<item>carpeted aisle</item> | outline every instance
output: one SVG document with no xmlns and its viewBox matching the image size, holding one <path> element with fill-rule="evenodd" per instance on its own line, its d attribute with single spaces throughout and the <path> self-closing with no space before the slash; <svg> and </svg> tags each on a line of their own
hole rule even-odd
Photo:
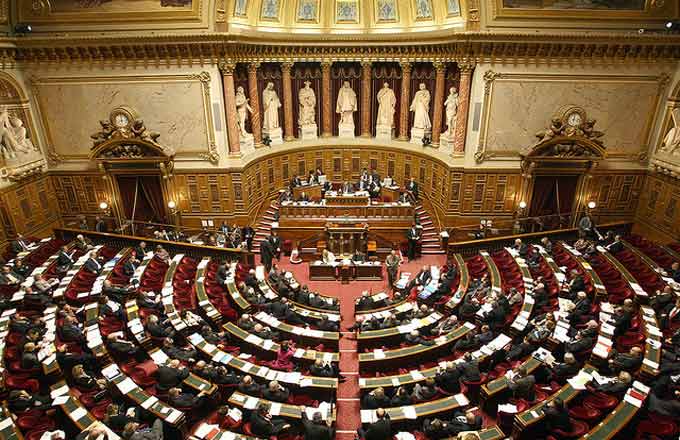
<svg viewBox="0 0 680 440">
<path fill-rule="evenodd" d="M 295 264 L 290 264 L 288 257 L 284 257 L 277 263 L 280 268 L 292 272 L 300 284 L 306 284 L 313 291 L 317 291 L 321 294 L 338 298 L 340 302 L 341 321 L 340 360 L 340 372 L 346 379 L 345 383 L 340 383 L 337 392 L 337 439 L 342 440 L 351 440 L 355 438 L 357 430 L 360 426 L 360 392 L 358 384 L 358 377 L 359 367 L 358 362 L 357 343 L 353 333 L 347 330 L 355 321 L 355 301 L 366 289 L 372 293 L 378 293 L 387 289 L 387 278 L 385 273 L 383 281 L 354 281 L 344 285 L 337 281 L 309 281 L 309 263 Z M 410 272 L 413 277 L 425 265 L 443 265 L 445 261 L 445 255 L 425 255 L 412 262 L 404 262 L 401 267 L 401 272 Z"/>
</svg>

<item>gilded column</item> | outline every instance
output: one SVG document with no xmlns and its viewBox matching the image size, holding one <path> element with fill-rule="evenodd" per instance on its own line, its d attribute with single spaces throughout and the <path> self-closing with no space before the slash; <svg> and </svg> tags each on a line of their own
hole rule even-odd
<svg viewBox="0 0 680 440">
<path fill-rule="evenodd" d="M 369 61 L 365 61 L 361 63 L 362 67 L 362 88 L 361 111 L 361 137 L 371 137 L 371 105 L 372 101 L 371 90 L 371 81 L 372 63 Z"/>
<path fill-rule="evenodd" d="M 400 102 L 399 131 L 398 140 L 409 140 L 409 118 L 410 96 L 411 66 L 409 62 L 404 62 L 400 63 L 402 68 L 402 89 Z"/>
<path fill-rule="evenodd" d="M 235 94 L 235 89 L 233 73 L 236 67 L 235 63 L 222 62 L 219 67 L 222 73 L 223 79 L 224 101 L 226 116 L 228 140 L 229 153 L 237 155 L 240 154 L 239 131 L 236 113 Z"/>
<path fill-rule="evenodd" d="M 464 153 L 466 140 L 470 95 L 472 73 L 474 69 L 474 64 L 459 64 L 461 72 L 459 91 L 459 103 L 455 130 L 454 151 L 454 155 L 460 155 Z"/>
<path fill-rule="evenodd" d="M 436 75 L 434 102 L 434 107 L 432 127 L 432 145 L 436 147 L 439 146 L 442 127 L 442 111 L 444 103 L 444 96 L 446 64 L 441 62 L 434 63 Z"/>
<path fill-rule="evenodd" d="M 294 126 L 293 121 L 293 104 L 292 85 L 291 70 L 293 66 L 292 62 L 281 63 L 283 88 L 284 122 L 284 135 L 285 141 L 290 141 L 295 140 Z"/>
<path fill-rule="evenodd" d="M 321 94 L 322 98 L 322 137 L 328 137 L 332 136 L 332 113 L 331 104 L 332 100 L 331 91 L 331 73 L 332 61 L 324 61 L 321 63 L 322 77 L 322 83 L 321 81 L 322 90 Z"/>
<path fill-rule="evenodd" d="M 250 104 L 252 111 L 250 117 L 251 121 L 251 125 L 255 146 L 258 147 L 262 146 L 262 122 L 259 93 L 257 79 L 257 70 L 259 67 L 259 63 L 250 63 L 248 66 L 248 84 Z"/>
</svg>

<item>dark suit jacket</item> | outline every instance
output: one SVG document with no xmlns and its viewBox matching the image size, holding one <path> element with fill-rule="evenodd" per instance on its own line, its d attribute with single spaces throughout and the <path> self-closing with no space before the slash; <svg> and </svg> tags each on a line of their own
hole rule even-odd
<svg viewBox="0 0 680 440">
<path fill-rule="evenodd" d="M 473 359 L 469 361 L 458 364 L 456 368 L 460 374 L 460 381 L 472 382 L 479 381 L 481 377 L 478 361 Z"/>
<path fill-rule="evenodd" d="M 515 397 L 519 398 L 523 398 L 531 402 L 535 400 L 535 387 L 536 381 L 534 375 L 526 375 L 528 376 L 515 380 L 509 384 L 509 389 L 514 392 Z"/>
<path fill-rule="evenodd" d="M 178 369 L 163 365 L 158 367 L 158 370 L 156 371 L 157 385 L 158 389 L 166 390 L 178 386 L 185 379 L 189 376 L 189 370 L 185 368 L 183 369 Z"/>
<path fill-rule="evenodd" d="M 302 412 L 302 421 L 304 429 L 304 440 L 332 440 L 334 435 L 333 429 L 329 427 L 324 423 L 316 423 L 313 421 L 308 419 L 305 412 Z"/>
<path fill-rule="evenodd" d="M 102 265 L 97 261 L 91 258 L 90 258 L 84 263 L 84 268 L 90 272 L 95 273 L 99 273 L 102 269 Z"/>
<path fill-rule="evenodd" d="M 390 440 L 392 437 L 391 422 L 387 414 L 383 419 L 379 419 L 379 420 L 369 425 L 365 431 L 365 440 Z"/>
</svg>

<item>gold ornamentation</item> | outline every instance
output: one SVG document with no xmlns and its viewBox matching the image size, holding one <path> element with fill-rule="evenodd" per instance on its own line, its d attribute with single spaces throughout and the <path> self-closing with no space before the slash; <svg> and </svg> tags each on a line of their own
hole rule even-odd
<svg viewBox="0 0 680 440">
<path fill-rule="evenodd" d="M 0 178 L 13 182 L 17 182 L 29 178 L 29 177 L 43 173 L 46 166 L 46 161 L 42 158 L 37 161 L 33 162 L 16 167 L 8 168 L 7 167 L 0 169 Z"/>
<path fill-rule="evenodd" d="M 217 146 L 213 141 L 209 145 L 209 151 L 206 153 L 199 153 L 199 157 L 203 159 L 208 161 L 214 165 L 216 165 L 219 163 L 220 155 L 218 151 Z"/>
</svg>

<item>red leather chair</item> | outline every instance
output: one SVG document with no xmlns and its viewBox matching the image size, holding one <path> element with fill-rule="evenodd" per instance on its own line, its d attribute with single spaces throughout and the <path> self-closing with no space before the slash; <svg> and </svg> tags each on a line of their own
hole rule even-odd
<svg viewBox="0 0 680 440">
<path fill-rule="evenodd" d="M 558 429 L 553 430 L 548 437 L 548 439 L 575 439 L 581 437 L 589 431 L 589 427 L 587 423 L 580 421 L 576 420 L 572 420 L 572 430 L 568 432 L 563 431 Z"/>
</svg>

